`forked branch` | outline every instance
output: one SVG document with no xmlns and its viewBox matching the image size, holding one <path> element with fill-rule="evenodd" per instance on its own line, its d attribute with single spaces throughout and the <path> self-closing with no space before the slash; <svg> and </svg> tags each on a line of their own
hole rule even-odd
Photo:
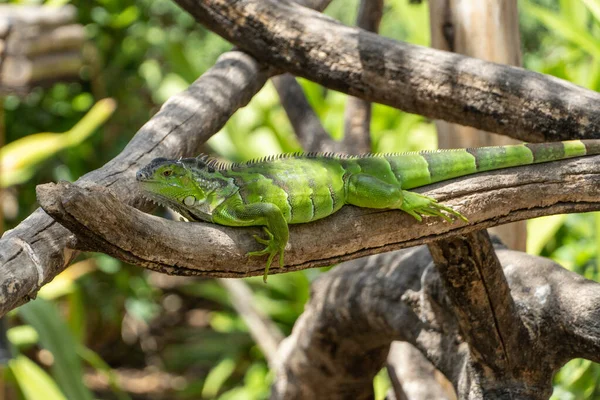
<svg viewBox="0 0 600 400">
<path fill-rule="evenodd" d="M 323 275 L 313 285 L 312 296 L 290 337 L 286 338 L 280 347 L 279 356 L 280 367 L 275 380 L 272 399 L 339 398 L 339 393 L 352 393 L 354 398 L 373 398 L 372 378 L 383 365 L 390 344 L 394 341 L 406 341 L 419 349 L 452 383 L 460 399 L 474 400 L 492 398 L 547 399 L 552 391 L 552 376 L 569 359 L 581 357 L 600 362 L 600 330 L 597 322 L 600 317 L 600 284 L 587 280 L 547 259 L 500 248 L 496 250 L 516 306 L 513 310 L 527 328 L 528 335 L 519 342 L 504 342 L 509 353 L 518 352 L 521 356 L 513 358 L 502 375 L 494 374 L 482 358 L 471 354 L 448 300 L 447 293 L 426 247 L 422 246 L 393 253 L 382 254 L 345 263 Z M 570 321 L 564 325 L 556 321 Z"/>
</svg>

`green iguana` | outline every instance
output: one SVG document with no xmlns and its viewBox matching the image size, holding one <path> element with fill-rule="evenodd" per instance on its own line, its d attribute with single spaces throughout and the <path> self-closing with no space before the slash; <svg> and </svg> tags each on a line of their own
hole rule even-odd
<svg viewBox="0 0 600 400">
<path fill-rule="evenodd" d="M 292 154 L 269 157 L 244 163 L 224 164 L 206 155 L 178 160 L 156 159 L 137 172 L 137 179 L 149 199 L 175 210 L 191 221 L 205 221 L 228 226 L 263 226 L 267 238 L 253 235 L 257 242 L 266 246 L 263 250 L 248 252 L 249 257 L 268 255 L 264 276 L 265 282 L 272 260 L 279 254 L 279 266 L 283 267 L 284 250 L 288 240 L 288 224 L 306 223 L 329 216 L 347 204 L 368 208 L 401 209 L 421 222 L 423 216 L 437 216 L 450 221 L 454 218 L 467 219 L 456 211 L 439 203 L 434 199 L 407 190 L 474 173 L 600 153 L 600 140 L 575 140 L 563 142 L 420 152 L 399 154 L 374 154 L 359 156 L 350 156 L 327 153 Z"/>
</svg>

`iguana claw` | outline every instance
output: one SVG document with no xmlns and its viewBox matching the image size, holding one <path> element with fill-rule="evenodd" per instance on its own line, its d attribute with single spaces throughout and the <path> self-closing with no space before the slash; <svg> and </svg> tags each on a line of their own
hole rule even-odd
<svg viewBox="0 0 600 400">
<path fill-rule="evenodd" d="M 254 239 L 259 243 L 267 246 L 262 250 L 250 252 L 247 253 L 248 256 L 261 256 L 269 254 L 266 265 L 263 277 L 263 280 L 266 284 L 269 269 L 275 256 L 279 253 L 280 254 L 279 263 L 280 268 L 283 268 L 284 264 L 284 254 L 285 244 L 283 247 L 278 244 L 275 239 L 273 234 L 265 227 L 263 228 L 269 239 L 264 239 L 257 235 L 253 235 Z"/>
<path fill-rule="evenodd" d="M 422 221 L 422 216 L 435 216 L 443 218 L 448 222 L 453 222 L 453 218 L 458 218 L 468 223 L 468 219 L 460 213 L 449 207 L 443 205 L 439 203 L 434 199 L 426 196 L 411 192 L 403 191 L 403 202 L 401 206 L 401 209 L 409 214 L 419 221 Z"/>
</svg>

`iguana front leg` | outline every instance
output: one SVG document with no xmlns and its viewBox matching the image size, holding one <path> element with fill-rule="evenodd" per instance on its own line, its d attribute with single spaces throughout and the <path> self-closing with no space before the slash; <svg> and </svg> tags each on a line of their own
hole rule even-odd
<svg viewBox="0 0 600 400">
<path fill-rule="evenodd" d="M 273 260 L 278 253 L 279 255 L 279 266 L 283 268 L 283 262 L 284 250 L 289 238 L 289 232 L 288 225 L 281 211 L 275 204 L 269 203 L 255 203 L 246 205 L 240 202 L 236 202 L 232 204 L 225 202 L 215 209 L 213 216 L 213 221 L 218 224 L 232 226 L 262 226 L 267 235 L 266 240 L 254 234 L 255 241 L 267 246 L 262 250 L 247 253 L 248 256 L 257 256 L 268 255 L 263 280 L 266 282 L 269 269 Z"/>
<path fill-rule="evenodd" d="M 347 203 L 359 206 L 358 207 L 400 209 L 406 212 L 419 221 L 422 221 L 422 216 L 437 216 L 451 222 L 453 217 L 459 218 L 467 222 L 466 217 L 451 208 L 438 203 L 435 199 L 416 193 L 411 192 L 401 189 L 400 185 L 396 185 L 385 182 L 378 178 L 367 174 L 360 173 L 351 176 L 348 181 L 347 190 Z"/>
</svg>

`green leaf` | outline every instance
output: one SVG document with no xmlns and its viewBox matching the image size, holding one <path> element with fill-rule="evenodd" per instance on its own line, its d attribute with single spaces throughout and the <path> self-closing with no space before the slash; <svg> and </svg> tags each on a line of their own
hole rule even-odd
<svg viewBox="0 0 600 400">
<path fill-rule="evenodd" d="M 221 388 L 226 381 L 234 372 L 236 363 L 232 358 L 225 358 L 218 363 L 209 373 L 206 378 L 202 393 L 202 398 L 209 399 L 215 398 Z"/>
<path fill-rule="evenodd" d="M 21 325 L 10 328 L 7 332 L 7 336 L 10 342 L 19 349 L 28 348 L 38 343 L 39 339 L 39 336 L 36 330 L 32 327 L 28 325 Z"/>
<path fill-rule="evenodd" d="M 564 223 L 567 217 L 565 214 L 560 214 L 532 219 L 527 222 L 527 227 L 530 233 L 527 239 L 527 253 L 535 255 L 539 255 L 548 242 L 555 236 L 557 232 Z"/>
<path fill-rule="evenodd" d="M 374 396 L 376 400 L 384 400 L 386 397 L 387 391 L 390 389 L 391 385 L 386 369 L 382 369 L 375 377 L 373 382 L 374 390 Z"/>
<path fill-rule="evenodd" d="M 107 120 L 116 108 L 116 103 L 111 99 L 104 99 L 97 102 L 81 120 L 67 132 L 62 133 L 39 133 L 27 136 L 10 143 L 0 149 L 0 183 L 0 187 L 6 187 L 24 182 L 33 176 L 33 167 L 63 149 L 79 145 L 85 139 L 95 132 L 97 128 Z"/>
<path fill-rule="evenodd" d="M 25 399 L 26 400 L 67 400 L 56 384 L 48 374 L 36 364 L 28 358 L 22 355 L 20 355 L 9 361 L 9 367 Z"/>
<path fill-rule="evenodd" d="M 51 352 L 54 358 L 54 362 L 51 368 L 54 377 L 64 393 L 69 399 L 86 400 L 93 400 L 92 394 L 83 383 L 82 376 L 82 367 L 80 359 L 76 352 L 77 343 L 68 327 L 64 322 L 57 309 L 53 304 L 41 298 L 35 300 L 18 308 L 19 315 L 38 332 L 41 345 L 46 349 Z"/>
<path fill-rule="evenodd" d="M 581 1 L 588 9 L 596 21 L 600 23 L 600 1 L 598 0 L 581 0 Z"/>
<path fill-rule="evenodd" d="M 561 15 L 542 7 L 537 6 L 527 0 L 520 3 L 523 10 L 527 13 L 536 18 L 549 29 L 575 45 L 581 48 L 596 58 L 600 58 L 600 41 L 590 34 L 586 27 L 573 23 Z"/>
</svg>

